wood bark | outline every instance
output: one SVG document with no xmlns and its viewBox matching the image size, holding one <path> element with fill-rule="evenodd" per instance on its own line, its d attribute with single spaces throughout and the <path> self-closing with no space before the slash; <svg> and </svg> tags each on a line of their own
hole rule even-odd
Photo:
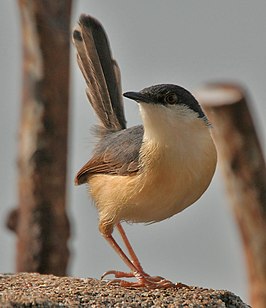
<svg viewBox="0 0 266 308">
<path fill-rule="evenodd" d="M 243 88 L 237 85 L 231 84 L 221 84 L 217 83 L 208 85 L 196 92 L 196 96 L 203 107 L 209 119 L 213 126 L 212 132 L 218 151 L 220 162 L 224 176 L 226 186 L 230 199 L 233 211 L 240 230 L 246 257 L 249 281 L 249 287 L 252 307 L 261 308 L 266 306 L 266 174 L 265 161 L 256 131 L 255 125 L 250 111 L 254 108 Z"/>
<path fill-rule="evenodd" d="M 23 51 L 23 84 L 21 118 L 19 137 L 20 141 L 18 162 L 19 174 L 18 187 L 19 207 L 16 227 L 17 237 L 17 254 L 16 261 L 17 271 L 23 271 L 45 273 L 52 273 L 58 275 L 65 275 L 69 253 L 67 242 L 69 235 L 69 223 L 66 212 L 66 177 L 67 155 L 68 110 L 69 90 L 69 57 L 71 0 L 19 0 L 21 20 Z"/>
</svg>

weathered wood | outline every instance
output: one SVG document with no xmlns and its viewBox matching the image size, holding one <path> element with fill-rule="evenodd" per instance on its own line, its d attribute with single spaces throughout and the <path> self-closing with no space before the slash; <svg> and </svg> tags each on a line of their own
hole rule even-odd
<svg viewBox="0 0 266 308">
<path fill-rule="evenodd" d="M 213 126 L 213 135 L 218 151 L 219 158 L 225 180 L 226 187 L 229 195 L 235 217 L 239 227 L 243 242 L 247 263 L 250 293 L 252 307 L 260 308 L 265 307 L 266 299 L 266 173 L 265 162 L 261 147 L 258 139 L 250 110 L 255 108 L 249 102 L 248 96 L 243 89 L 239 86 L 231 84 L 210 84 L 196 92 L 196 96 L 203 107 Z"/>
<path fill-rule="evenodd" d="M 21 116 L 19 135 L 20 141 L 18 162 L 19 172 L 19 206 L 17 224 L 14 228 L 17 233 L 17 271 L 24 271 L 65 275 L 69 253 L 67 243 L 69 236 L 69 224 L 65 209 L 66 195 L 67 136 L 68 126 L 69 74 L 70 17 L 71 7 L 71 0 L 19 0 L 21 19 L 23 51 L 23 86 Z"/>
</svg>

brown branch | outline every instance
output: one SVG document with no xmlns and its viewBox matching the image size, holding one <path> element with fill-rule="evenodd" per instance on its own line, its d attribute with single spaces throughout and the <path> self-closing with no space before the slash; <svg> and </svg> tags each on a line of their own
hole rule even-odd
<svg viewBox="0 0 266 308">
<path fill-rule="evenodd" d="M 17 245 L 17 271 L 36 271 L 42 273 L 52 273 L 58 275 L 65 275 L 69 252 L 67 246 L 67 241 L 69 237 L 69 224 L 65 209 L 66 193 L 67 134 L 68 125 L 69 49 L 71 0 L 58 1 L 50 0 L 19 0 L 22 25 L 23 43 L 23 88 L 21 118 L 19 137 L 20 137 L 19 156 L 18 160 L 19 166 L 19 212 L 17 226 L 13 227 L 16 231 L 18 236 Z"/>
<path fill-rule="evenodd" d="M 236 85 L 230 84 L 210 84 L 196 93 L 196 96 L 204 108 L 213 126 L 213 132 L 214 138 L 218 151 L 228 193 L 230 197 L 234 214 L 239 227 L 243 242 L 247 263 L 251 299 L 253 307 L 265 307 L 266 299 L 266 173 L 265 162 L 261 148 L 252 119 L 250 111 L 254 107 L 250 105 L 246 94 L 242 88 Z"/>
</svg>

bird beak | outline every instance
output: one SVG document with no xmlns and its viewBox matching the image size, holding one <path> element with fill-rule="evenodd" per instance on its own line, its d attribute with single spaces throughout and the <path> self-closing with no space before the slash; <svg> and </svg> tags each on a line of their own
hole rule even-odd
<svg viewBox="0 0 266 308">
<path fill-rule="evenodd" d="M 134 100 L 139 103 L 139 102 L 152 103 L 152 102 L 151 98 L 146 95 L 143 94 L 139 92 L 125 92 L 127 93 L 123 93 L 123 96 L 128 98 Z"/>
</svg>

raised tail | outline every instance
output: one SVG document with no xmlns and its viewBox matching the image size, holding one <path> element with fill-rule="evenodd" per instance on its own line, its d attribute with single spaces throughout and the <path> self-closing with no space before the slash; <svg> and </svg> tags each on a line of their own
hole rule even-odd
<svg viewBox="0 0 266 308">
<path fill-rule="evenodd" d="M 126 128 L 126 122 L 124 114 L 124 109 L 121 88 L 120 71 L 117 63 L 113 60 L 107 36 L 101 24 L 95 19 L 87 15 L 81 15 L 77 26 L 73 32 L 73 41 L 77 51 L 77 61 L 87 84 L 86 93 L 89 100 L 100 120 L 104 129 L 108 131 L 118 131 Z"/>
</svg>

